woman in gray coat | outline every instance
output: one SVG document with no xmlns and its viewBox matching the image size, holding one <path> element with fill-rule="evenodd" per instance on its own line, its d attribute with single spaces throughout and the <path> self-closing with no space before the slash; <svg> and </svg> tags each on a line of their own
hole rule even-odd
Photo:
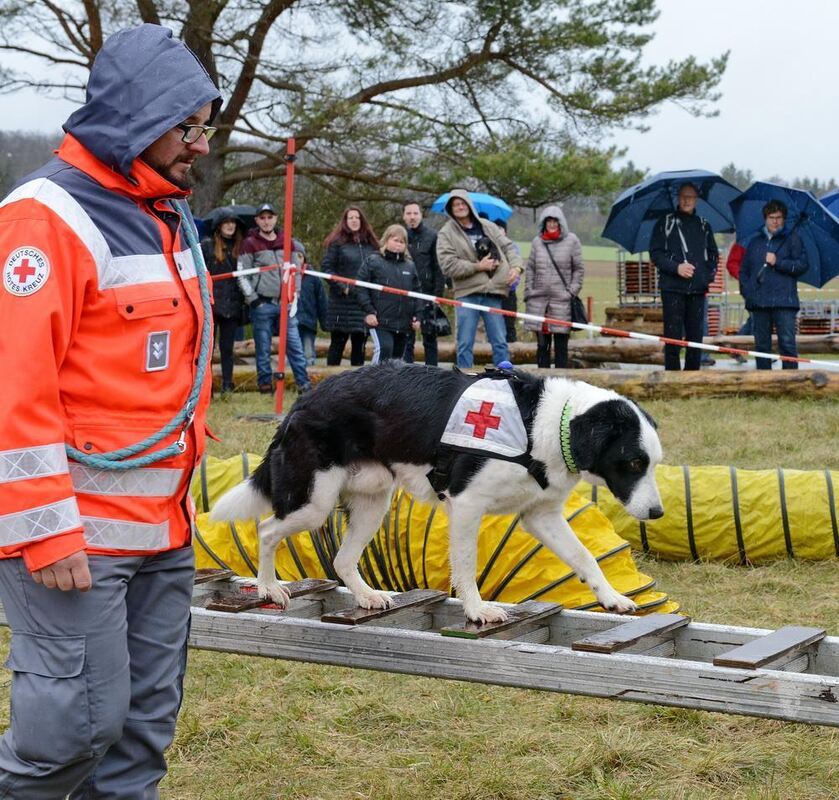
<svg viewBox="0 0 839 800">
<path fill-rule="evenodd" d="M 572 295 L 578 295 L 582 287 L 584 272 L 581 243 L 578 237 L 569 231 L 563 211 L 558 205 L 552 205 L 544 208 L 539 221 L 539 234 L 533 239 L 525 271 L 525 291 L 526 313 L 570 321 L 571 315 L 570 299 Z M 551 345 L 553 339 L 554 351 L 554 366 L 561 369 L 567 366 L 569 327 L 525 320 L 525 329 L 537 331 L 537 367 L 548 369 L 551 365 Z"/>
</svg>

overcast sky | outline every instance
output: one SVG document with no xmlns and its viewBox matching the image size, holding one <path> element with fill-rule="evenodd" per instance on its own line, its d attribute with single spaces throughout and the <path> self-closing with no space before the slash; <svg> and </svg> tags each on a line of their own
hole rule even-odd
<svg viewBox="0 0 839 800">
<path fill-rule="evenodd" d="M 621 132 L 614 138 L 636 165 L 653 171 L 694 168 L 717 170 L 730 161 L 762 178 L 775 174 L 788 179 L 805 175 L 822 179 L 839 176 L 836 141 L 839 128 L 839 74 L 834 53 L 839 32 L 839 1 L 825 0 L 660 0 L 661 15 L 655 26 L 656 37 L 647 49 L 648 62 L 660 64 L 692 54 L 702 61 L 730 49 L 729 65 L 720 87 L 719 117 L 697 120 L 670 103 L 651 119 L 648 133 Z M 27 129 L 56 133 L 74 106 L 66 101 L 43 98 L 33 93 L 0 96 L 0 129 Z"/>
</svg>

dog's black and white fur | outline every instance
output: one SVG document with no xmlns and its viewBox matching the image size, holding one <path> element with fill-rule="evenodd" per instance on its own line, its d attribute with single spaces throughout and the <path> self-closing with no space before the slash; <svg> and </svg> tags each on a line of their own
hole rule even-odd
<svg viewBox="0 0 839 800">
<path fill-rule="evenodd" d="M 279 427 L 264 460 L 251 477 L 224 495 L 210 512 L 214 520 L 251 519 L 273 509 L 274 516 L 259 525 L 258 592 L 285 607 L 289 598 L 274 572 L 275 551 L 281 539 L 300 531 L 319 528 L 340 499 L 350 514 L 345 536 L 334 562 L 336 572 L 363 608 L 387 607 L 389 596 L 366 585 L 356 564 L 388 510 L 394 487 L 401 486 L 423 502 L 439 502 L 427 476 L 433 467 L 449 409 L 467 386 L 482 377 L 394 361 L 346 372 L 323 381 L 313 391 L 300 397 Z M 482 515 L 521 513 L 523 527 L 564 561 L 590 586 L 602 607 L 619 612 L 632 612 L 637 606 L 610 586 L 596 561 L 576 537 L 563 515 L 564 502 L 579 479 L 607 486 L 632 516 L 644 520 L 664 514 L 653 471 L 663 455 L 653 420 L 635 404 L 613 392 L 580 382 L 553 377 L 542 379 L 516 369 L 510 379 L 519 406 L 533 411 L 526 423 L 532 457 L 543 465 L 548 487 L 543 489 L 523 465 L 470 453 L 457 453 L 452 460 L 448 487 L 442 494 L 449 520 L 452 582 L 469 620 L 484 622 L 504 620 L 506 611 L 481 599 L 476 582 L 477 537 Z M 570 446 L 579 474 L 569 472 L 561 452 L 559 432 L 563 405 L 571 400 Z"/>
</svg>

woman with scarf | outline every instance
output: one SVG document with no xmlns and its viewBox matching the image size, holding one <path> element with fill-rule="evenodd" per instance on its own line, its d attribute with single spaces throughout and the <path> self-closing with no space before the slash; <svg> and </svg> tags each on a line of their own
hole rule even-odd
<svg viewBox="0 0 839 800">
<path fill-rule="evenodd" d="M 532 241 L 525 271 L 525 291 L 526 313 L 567 321 L 571 320 L 571 298 L 580 294 L 584 273 L 581 242 L 575 234 L 570 232 L 562 209 L 555 204 L 545 208 L 540 216 L 539 233 Z M 571 328 L 564 326 L 525 320 L 525 328 L 537 332 L 537 367 L 548 369 L 551 365 L 551 344 L 554 349 L 554 367 L 565 368 L 568 362 L 568 342 Z"/>
<path fill-rule="evenodd" d="M 222 375 L 221 394 L 226 395 L 233 391 L 233 353 L 236 330 L 244 321 L 244 297 L 235 278 L 213 280 L 213 318 L 215 329 L 215 340 L 219 345 Z M 202 251 L 209 273 L 213 276 L 235 271 L 242 237 L 241 223 L 236 217 L 230 216 L 221 220 L 216 226 L 211 237 L 202 241 Z"/>
<path fill-rule="evenodd" d="M 362 308 L 358 300 L 358 290 L 349 284 L 337 281 L 329 281 L 326 320 L 326 328 L 330 333 L 331 338 L 326 361 L 328 366 L 340 365 L 347 339 L 351 341 L 350 365 L 361 366 L 364 362 L 364 347 L 367 335 Z M 326 253 L 320 269 L 324 272 L 347 278 L 357 278 L 360 269 L 367 257 L 377 252 L 380 243 L 359 207 L 351 206 L 344 211 L 341 220 L 325 240 Z"/>
<path fill-rule="evenodd" d="M 423 303 L 417 299 L 358 287 L 358 299 L 365 314 L 365 324 L 369 327 L 374 346 L 373 364 L 388 360 L 396 353 L 398 358 L 402 357 L 409 332 L 420 328 L 418 316 Z M 358 279 L 388 287 L 417 292 L 422 291 L 418 274 L 408 249 L 408 237 L 406 229 L 395 223 L 387 228 L 382 239 L 383 243 L 379 252 L 367 258 L 359 272 Z"/>
</svg>

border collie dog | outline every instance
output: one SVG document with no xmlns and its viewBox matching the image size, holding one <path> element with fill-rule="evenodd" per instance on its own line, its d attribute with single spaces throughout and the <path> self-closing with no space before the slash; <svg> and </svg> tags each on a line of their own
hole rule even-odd
<svg viewBox="0 0 839 800">
<path fill-rule="evenodd" d="M 273 510 L 273 516 L 259 524 L 258 593 L 285 608 L 289 596 L 275 577 L 275 550 L 284 537 L 321 526 L 340 499 L 350 518 L 333 566 L 362 608 L 385 608 L 390 596 L 367 585 L 358 570 L 358 560 L 380 526 L 397 485 L 427 503 L 443 502 L 449 518 L 451 580 L 468 619 L 477 622 L 503 621 L 506 611 L 481 599 L 476 582 L 477 536 L 483 514 L 521 514 L 522 527 L 572 568 L 588 584 L 604 609 L 629 613 L 637 608 L 633 601 L 617 592 L 607 581 L 595 559 L 576 538 L 563 513 L 564 502 L 579 479 L 607 486 L 632 516 L 642 520 L 659 518 L 664 514 L 654 472 L 663 455 L 653 420 L 634 403 L 611 391 L 559 377 L 539 378 L 521 370 L 493 369 L 478 375 L 392 361 L 345 372 L 321 382 L 313 391 L 301 396 L 281 423 L 262 463 L 249 478 L 222 496 L 211 511 L 212 520 L 252 519 Z"/>
</svg>

